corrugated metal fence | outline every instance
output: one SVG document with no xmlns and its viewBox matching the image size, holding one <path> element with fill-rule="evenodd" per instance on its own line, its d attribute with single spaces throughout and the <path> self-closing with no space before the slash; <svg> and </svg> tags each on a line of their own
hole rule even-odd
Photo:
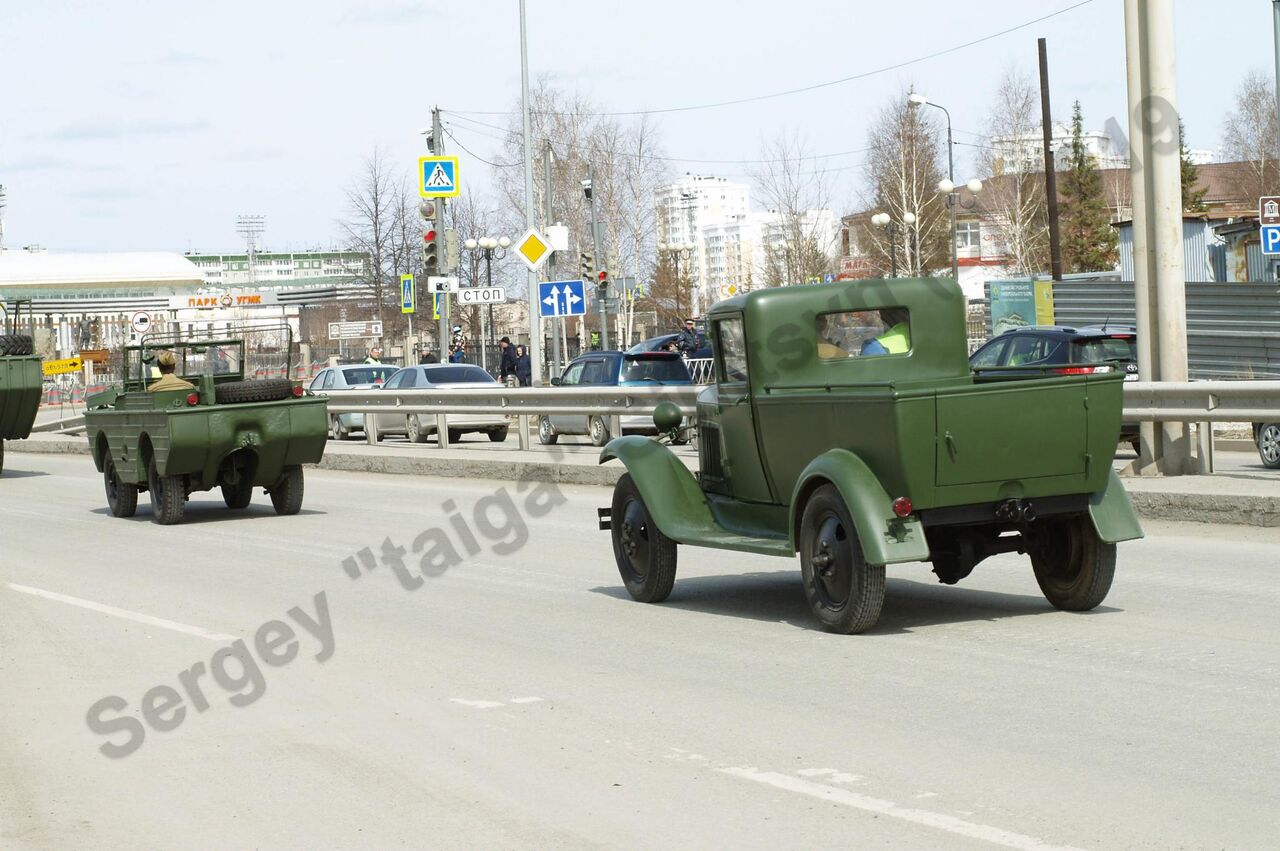
<svg viewBox="0 0 1280 851">
<path fill-rule="evenodd" d="M 1191 379 L 1280 379 L 1280 285 L 1272 282 L 1226 283 L 1206 282 L 1187 282 L 1187 308 L 1189 373 Z M 1056 324 L 1072 326 L 1099 325 L 1104 323 L 1135 324 L 1134 282 L 1112 281 L 1062 281 L 1054 284 L 1054 315 Z M 990 305 L 985 307 L 986 329 L 990 329 Z"/>
</svg>

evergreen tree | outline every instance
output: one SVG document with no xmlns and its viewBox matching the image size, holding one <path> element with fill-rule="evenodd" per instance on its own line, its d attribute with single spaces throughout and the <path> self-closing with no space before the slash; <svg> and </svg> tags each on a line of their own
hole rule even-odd
<svg viewBox="0 0 1280 851">
<path fill-rule="evenodd" d="M 1203 200 L 1207 190 L 1203 187 L 1197 188 L 1199 181 L 1198 168 L 1190 158 L 1190 153 L 1185 140 L 1185 129 L 1179 116 L 1179 127 L 1181 187 L 1182 207 L 1185 212 L 1203 212 L 1206 208 Z"/>
<path fill-rule="evenodd" d="M 1093 158 L 1083 144 L 1083 122 L 1080 102 L 1076 101 L 1073 106 L 1071 150 L 1068 170 L 1060 183 L 1062 199 L 1060 215 L 1061 246 L 1064 272 L 1108 271 L 1114 269 L 1118 259 L 1116 231 L 1112 228 L 1101 179 Z"/>
</svg>

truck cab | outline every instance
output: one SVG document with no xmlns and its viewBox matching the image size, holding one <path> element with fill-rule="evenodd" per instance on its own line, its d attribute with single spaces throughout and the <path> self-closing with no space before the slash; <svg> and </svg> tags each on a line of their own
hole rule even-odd
<svg viewBox="0 0 1280 851">
<path fill-rule="evenodd" d="M 672 581 L 677 543 L 792 556 L 798 552 L 810 604 L 826 628 L 847 632 L 870 628 L 882 602 L 885 564 L 930 560 L 941 582 L 955 583 L 989 554 L 1028 551 L 1048 601 L 1061 608 L 1093 608 L 1106 595 L 1116 542 L 1142 534 L 1110 462 L 1120 430 L 1123 372 L 1043 377 L 1016 382 L 983 380 L 968 368 L 963 294 L 950 279 L 889 279 L 759 290 L 718 303 L 706 315 L 715 353 L 715 383 L 697 396 L 699 459 L 697 477 L 633 437 L 610 442 L 601 459 L 621 459 L 629 469 L 607 514 L 624 580 L 641 575 L 629 553 L 668 548 Z M 644 597 L 655 592 L 633 581 L 628 588 Z M 1082 557 L 1096 568 L 1086 578 L 1080 573 Z M 1047 551 L 1060 545 L 1073 549 L 1064 557 Z M 651 582 L 665 570 L 645 571 Z M 838 590 L 824 589 L 834 575 Z"/>
</svg>

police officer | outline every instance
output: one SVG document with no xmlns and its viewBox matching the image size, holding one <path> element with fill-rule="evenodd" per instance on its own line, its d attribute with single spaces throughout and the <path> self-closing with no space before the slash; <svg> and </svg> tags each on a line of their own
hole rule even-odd
<svg viewBox="0 0 1280 851">
<path fill-rule="evenodd" d="M 161 375 L 160 379 L 149 385 L 147 389 L 150 392 L 159 392 L 171 390 L 193 389 L 194 385 L 176 376 L 176 357 L 171 351 L 163 351 L 156 356 L 156 364 Z"/>
<path fill-rule="evenodd" d="M 366 364 L 380 364 L 383 351 L 381 347 L 375 346 L 370 349 L 369 355 L 364 362 Z"/>
<path fill-rule="evenodd" d="M 878 336 L 863 344 L 860 354 L 864 356 L 872 355 L 899 354 L 908 352 L 911 347 L 910 329 L 908 320 L 909 316 L 906 308 L 895 307 L 881 310 L 880 316 L 887 329 Z"/>
</svg>

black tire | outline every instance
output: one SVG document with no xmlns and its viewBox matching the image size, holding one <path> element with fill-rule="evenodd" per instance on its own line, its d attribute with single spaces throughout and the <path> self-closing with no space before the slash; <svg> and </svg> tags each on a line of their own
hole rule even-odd
<svg viewBox="0 0 1280 851">
<path fill-rule="evenodd" d="M 875 625 L 882 609 L 885 596 L 885 566 L 866 563 L 854 524 L 842 497 L 833 485 L 824 485 L 813 493 L 805 505 L 799 537 L 799 543 L 804 591 L 811 609 L 825 631 L 844 634 L 860 633 Z"/>
<path fill-rule="evenodd" d="M 463 433 L 461 430 L 455 429 L 448 429 L 448 442 L 451 444 L 460 443 Z"/>
<path fill-rule="evenodd" d="M 4 464 L 4 443 L 3 439 L 0 439 L 0 474 L 4 473 L 3 472 Z"/>
<path fill-rule="evenodd" d="M 540 443 L 544 445 L 555 445 L 558 441 L 559 435 L 556 433 L 551 425 L 549 417 L 544 415 L 540 417 L 538 433 Z"/>
<path fill-rule="evenodd" d="M 231 404 L 279 401 L 292 396 L 294 383 L 287 379 L 266 379 L 234 382 L 215 385 L 215 401 L 219 404 Z"/>
<path fill-rule="evenodd" d="M 154 522 L 160 525 L 173 525 L 182 521 L 185 509 L 186 496 L 185 487 L 185 477 L 178 475 L 159 476 L 154 457 L 148 460 L 148 482 Z"/>
<path fill-rule="evenodd" d="M 241 510 L 247 508 L 251 502 L 253 493 L 252 479 L 244 475 L 237 484 L 222 483 L 221 492 L 227 508 L 234 510 Z"/>
<path fill-rule="evenodd" d="M 500 427 L 502 428 L 493 429 L 487 432 L 488 437 L 491 442 L 498 443 L 505 442 L 508 436 L 509 427 Z"/>
<path fill-rule="evenodd" d="M 1078 515 L 1062 519 L 1042 519 L 1034 524 L 1030 553 L 1034 574 L 1045 598 L 1056 608 L 1068 611 L 1087 611 L 1099 605 L 1105 598 L 1113 581 L 1116 557 L 1116 545 L 1100 541 L 1089 515 Z"/>
<path fill-rule="evenodd" d="M 653 522 L 639 490 L 629 474 L 624 474 L 615 486 L 611 512 L 611 534 L 616 563 L 627 591 L 638 602 L 657 603 L 666 600 L 673 587 L 677 566 L 677 544 L 663 534 Z"/>
<path fill-rule="evenodd" d="M 115 464 L 111 456 L 107 453 L 103 462 L 103 472 L 104 484 L 109 508 L 113 516 L 120 518 L 134 517 L 137 508 L 139 492 L 137 485 L 124 483 L 119 478 Z"/>
<path fill-rule="evenodd" d="M 295 515 L 302 509 L 304 490 L 304 481 L 303 468 L 299 465 L 292 465 L 285 468 L 282 479 L 275 487 L 270 490 L 270 497 L 276 513 L 284 516 Z"/>
<path fill-rule="evenodd" d="M 1280 468 L 1280 423 L 1262 423 L 1258 429 L 1255 442 L 1262 462 L 1266 467 L 1274 469 Z"/>
<path fill-rule="evenodd" d="M 603 446 L 607 444 L 610 438 L 608 427 L 603 417 L 594 416 L 589 419 L 589 433 L 593 446 Z"/>
<path fill-rule="evenodd" d="M 424 429 L 418 415 L 415 414 L 406 416 L 406 437 L 410 442 L 419 443 L 424 443 L 428 441 L 430 436 L 430 432 Z"/>
<path fill-rule="evenodd" d="M 0 335 L 0 356 L 30 356 L 33 352 L 33 342 L 31 337 L 26 335 Z"/>
<path fill-rule="evenodd" d="M 332 439 L 341 441 L 350 439 L 351 433 L 342 423 L 339 415 L 333 415 L 330 419 L 330 435 Z"/>
</svg>

